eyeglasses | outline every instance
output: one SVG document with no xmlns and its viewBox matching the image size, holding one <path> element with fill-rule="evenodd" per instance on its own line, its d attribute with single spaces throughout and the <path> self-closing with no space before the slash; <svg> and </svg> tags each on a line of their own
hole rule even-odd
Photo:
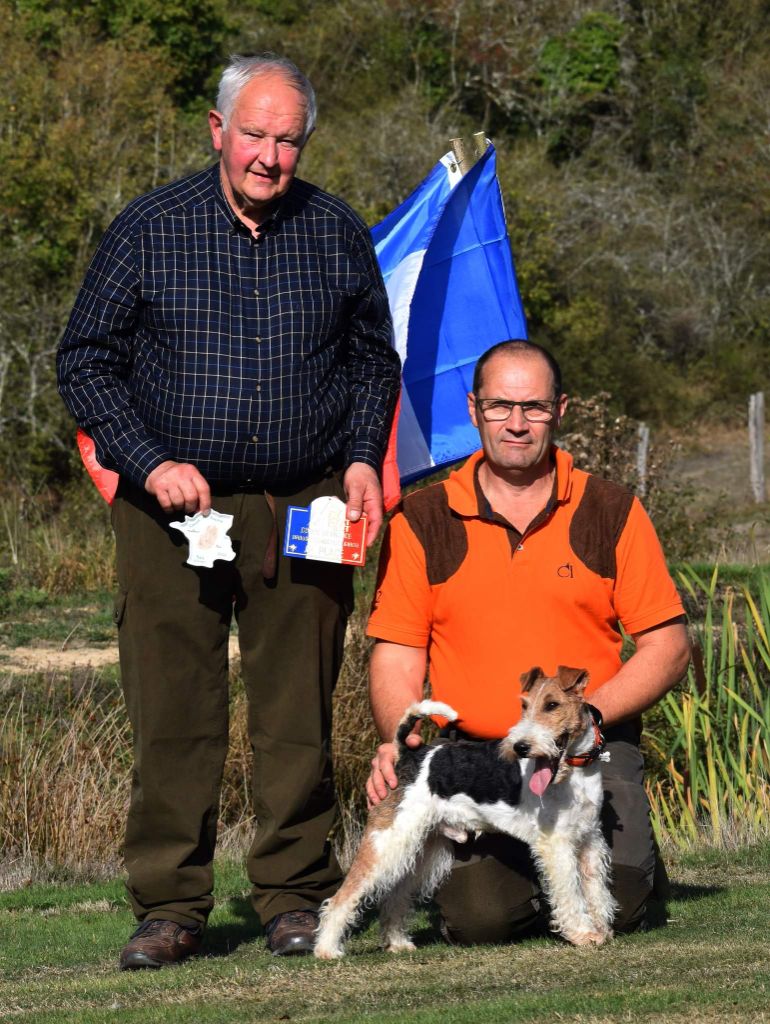
<svg viewBox="0 0 770 1024">
<path fill-rule="evenodd" d="M 485 421 L 490 422 L 501 422 L 507 420 L 513 412 L 514 407 L 519 406 L 523 416 L 528 422 L 550 422 L 553 418 L 558 400 L 546 400 L 512 401 L 495 398 L 483 399 L 475 398 L 475 403 Z"/>
</svg>

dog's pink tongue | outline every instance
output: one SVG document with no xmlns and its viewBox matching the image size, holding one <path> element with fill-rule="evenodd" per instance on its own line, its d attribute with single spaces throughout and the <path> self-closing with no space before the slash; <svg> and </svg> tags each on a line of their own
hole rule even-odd
<svg viewBox="0 0 770 1024">
<path fill-rule="evenodd" d="M 551 767 L 549 759 L 541 757 L 536 759 L 535 769 L 529 781 L 529 789 L 536 795 L 541 797 L 552 780 L 553 773 Z"/>
</svg>

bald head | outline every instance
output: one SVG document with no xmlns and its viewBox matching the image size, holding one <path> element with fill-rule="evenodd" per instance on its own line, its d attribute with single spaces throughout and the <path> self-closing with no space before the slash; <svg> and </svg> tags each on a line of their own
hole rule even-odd
<svg viewBox="0 0 770 1024">
<path fill-rule="evenodd" d="M 473 393 L 478 395 L 483 385 L 484 369 L 491 359 L 502 358 L 520 359 L 525 361 L 534 360 L 545 363 L 549 371 L 553 386 L 552 394 L 554 398 L 560 397 L 562 390 L 562 384 L 561 371 L 558 363 L 551 353 L 539 345 L 522 340 L 509 340 L 498 343 L 482 354 L 475 366 L 473 381 Z"/>
</svg>

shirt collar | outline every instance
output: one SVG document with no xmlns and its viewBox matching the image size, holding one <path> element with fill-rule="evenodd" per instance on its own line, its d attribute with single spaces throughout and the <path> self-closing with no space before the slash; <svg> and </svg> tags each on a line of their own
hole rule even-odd
<svg viewBox="0 0 770 1024">
<path fill-rule="evenodd" d="M 452 471 L 446 482 L 447 497 L 450 508 L 460 515 L 468 517 L 489 517 L 488 502 L 481 500 L 477 487 L 477 478 L 478 468 L 484 457 L 482 449 L 471 455 L 459 469 Z M 571 454 L 555 445 L 551 445 L 550 454 L 555 463 L 556 473 L 556 503 L 566 503 L 571 498 L 573 462 Z"/>
<path fill-rule="evenodd" d="M 243 233 L 251 235 L 251 231 L 238 216 L 230 204 L 222 188 L 220 162 L 216 162 L 212 167 L 211 171 L 215 201 L 221 212 L 230 224 L 230 234 Z M 292 193 L 294 186 L 294 180 L 285 195 L 280 198 L 271 214 L 260 226 L 260 232 L 276 231 L 294 205 Z"/>
</svg>

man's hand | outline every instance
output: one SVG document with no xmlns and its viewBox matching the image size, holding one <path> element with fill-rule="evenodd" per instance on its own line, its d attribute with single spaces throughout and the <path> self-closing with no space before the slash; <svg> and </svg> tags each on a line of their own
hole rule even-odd
<svg viewBox="0 0 770 1024">
<path fill-rule="evenodd" d="M 181 464 L 169 459 L 156 467 L 149 475 L 145 483 L 145 490 L 155 496 L 164 512 L 170 513 L 183 511 L 189 516 L 200 510 L 205 515 L 211 510 L 211 498 L 209 484 L 193 464 Z"/>
<path fill-rule="evenodd" d="M 383 520 L 383 507 L 382 488 L 376 471 L 366 463 L 353 462 L 345 472 L 343 482 L 346 498 L 346 511 L 348 520 L 355 522 L 359 520 L 363 511 L 367 516 L 367 525 L 366 544 L 368 548 L 374 542 Z"/>
<path fill-rule="evenodd" d="M 380 744 L 372 761 L 372 770 L 366 784 L 367 799 L 368 807 L 371 808 L 381 802 L 387 795 L 389 791 L 396 788 L 398 782 L 395 770 L 395 764 L 397 748 L 394 742 Z M 413 749 L 419 747 L 423 742 L 418 732 L 411 732 L 406 739 L 406 744 Z"/>
</svg>

